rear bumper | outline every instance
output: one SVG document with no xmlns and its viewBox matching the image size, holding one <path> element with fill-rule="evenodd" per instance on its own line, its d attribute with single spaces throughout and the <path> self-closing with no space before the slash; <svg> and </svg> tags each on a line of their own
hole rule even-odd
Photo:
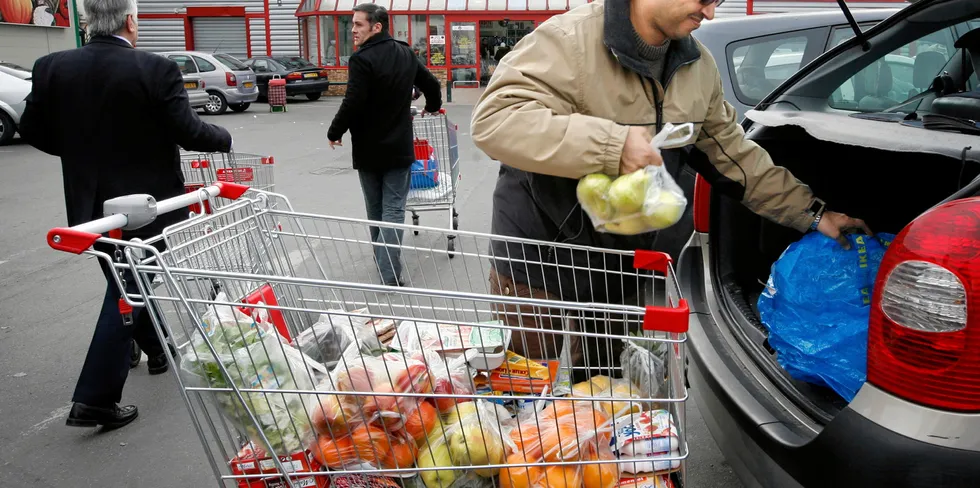
<svg viewBox="0 0 980 488">
<path fill-rule="evenodd" d="M 222 93 L 229 104 L 235 104 L 255 102 L 258 99 L 259 93 L 257 86 L 244 92 L 236 88 L 227 90 L 222 90 Z"/>
<path fill-rule="evenodd" d="M 202 89 L 197 90 L 193 90 L 188 92 L 188 96 L 191 108 L 200 108 L 208 104 L 209 98 L 208 93 Z"/>
<path fill-rule="evenodd" d="M 754 395 L 745 385 L 753 379 L 745 375 L 744 368 L 737 367 L 735 354 L 727 349 L 710 314 L 692 314 L 689 377 L 693 393 L 708 427 L 729 463 L 748 487 L 859 487 L 886 486 L 890 488 L 915 487 L 980 487 L 980 452 L 949 448 L 906 437 L 869 420 L 850 408 L 845 408 L 812 439 L 802 439 L 763 406 L 767 400 Z"/>
<path fill-rule="evenodd" d="M 286 88 L 286 92 L 288 96 L 300 95 L 325 92 L 330 86 L 329 80 L 324 80 L 320 79 L 315 81 L 299 80 L 291 83 L 287 83 Z"/>
</svg>

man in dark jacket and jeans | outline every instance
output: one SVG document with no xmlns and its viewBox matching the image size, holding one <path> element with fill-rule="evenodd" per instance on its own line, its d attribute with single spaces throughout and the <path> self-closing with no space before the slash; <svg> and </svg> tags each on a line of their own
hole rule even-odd
<svg viewBox="0 0 980 488">
<path fill-rule="evenodd" d="M 406 199 L 410 184 L 410 167 L 415 160 L 410 109 L 414 87 L 418 87 L 426 98 L 426 112 L 437 112 L 441 107 L 441 89 L 438 81 L 417 59 L 408 44 L 394 39 L 389 35 L 389 21 L 387 9 L 368 2 L 354 7 L 352 34 L 356 51 L 349 61 L 349 76 L 346 95 L 328 131 L 331 148 L 340 145 L 343 135 L 349 129 L 351 133 L 354 170 L 358 170 L 369 220 L 399 223 L 404 223 Z M 385 247 L 382 243 L 399 244 L 403 233 L 390 228 L 371 227 L 371 239 L 376 243 L 375 257 L 384 284 L 394 286 L 401 285 L 400 253 L 397 247 Z"/>
</svg>

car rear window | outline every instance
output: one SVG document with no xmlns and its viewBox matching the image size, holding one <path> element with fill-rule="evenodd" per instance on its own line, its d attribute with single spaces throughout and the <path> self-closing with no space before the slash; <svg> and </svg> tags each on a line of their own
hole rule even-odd
<svg viewBox="0 0 980 488">
<path fill-rule="evenodd" d="M 250 69 L 246 65 L 237 59 L 231 56 L 224 54 L 215 54 L 213 57 L 230 69 L 237 71 L 241 71 Z"/>
<path fill-rule="evenodd" d="M 316 66 L 309 61 L 303 58 L 299 57 L 281 57 L 273 59 L 289 69 L 294 69 L 315 68 Z"/>
</svg>

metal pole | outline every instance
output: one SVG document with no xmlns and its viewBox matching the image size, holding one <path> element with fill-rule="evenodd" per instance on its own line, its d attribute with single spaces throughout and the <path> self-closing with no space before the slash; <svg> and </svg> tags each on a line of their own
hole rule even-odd
<svg viewBox="0 0 980 488">
<path fill-rule="evenodd" d="M 77 0 L 72 0 L 72 10 L 74 21 L 74 33 L 76 41 L 76 47 L 82 47 L 82 41 L 81 36 L 79 32 L 80 28 L 80 24 L 79 17 L 78 13 Z"/>
<path fill-rule="evenodd" d="M 447 103 L 452 103 L 452 69 L 447 67 L 447 85 L 446 89 L 447 93 Z"/>
</svg>

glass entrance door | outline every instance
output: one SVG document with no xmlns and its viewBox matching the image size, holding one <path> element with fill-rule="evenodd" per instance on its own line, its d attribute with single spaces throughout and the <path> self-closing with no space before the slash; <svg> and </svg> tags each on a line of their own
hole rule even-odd
<svg viewBox="0 0 980 488">
<path fill-rule="evenodd" d="M 478 69 L 480 61 L 478 49 L 478 42 L 479 36 L 477 22 L 473 21 L 458 21 L 450 19 L 449 52 L 450 79 L 454 89 L 467 87 L 478 88 L 480 84 L 479 73 Z"/>
<path fill-rule="evenodd" d="M 531 19 L 513 20 L 509 19 L 480 20 L 479 28 L 480 85 L 486 86 L 494 72 L 497 65 L 504 55 L 512 49 L 516 43 L 533 30 L 542 21 Z"/>
</svg>

